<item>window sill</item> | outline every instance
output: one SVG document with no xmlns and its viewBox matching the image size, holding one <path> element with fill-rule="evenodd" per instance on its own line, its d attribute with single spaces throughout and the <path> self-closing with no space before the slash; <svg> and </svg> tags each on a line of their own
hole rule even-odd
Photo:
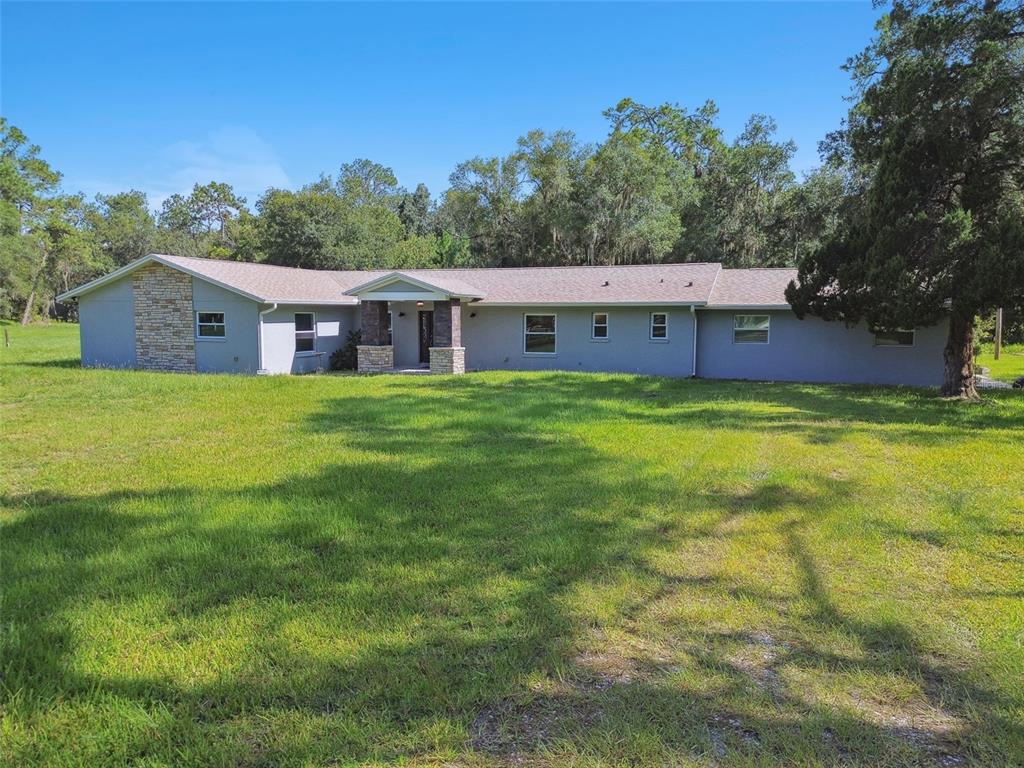
<svg viewBox="0 0 1024 768">
<path fill-rule="evenodd" d="M 648 343 L 661 344 L 666 344 L 670 342 L 670 339 L 666 338 L 650 338 Z"/>
<path fill-rule="evenodd" d="M 196 341 L 206 342 L 223 343 L 227 341 L 226 337 L 200 337 L 196 336 Z"/>
<path fill-rule="evenodd" d="M 311 357 L 321 353 L 317 351 L 304 351 L 300 352 L 298 351 L 294 353 L 296 357 Z"/>
<path fill-rule="evenodd" d="M 591 338 L 590 341 L 592 343 L 607 343 L 611 340 L 608 338 Z"/>
<path fill-rule="evenodd" d="M 557 352 L 550 353 L 538 352 L 525 352 L 520 354 L 524 357 L 557 357 Z"/>
</svg>

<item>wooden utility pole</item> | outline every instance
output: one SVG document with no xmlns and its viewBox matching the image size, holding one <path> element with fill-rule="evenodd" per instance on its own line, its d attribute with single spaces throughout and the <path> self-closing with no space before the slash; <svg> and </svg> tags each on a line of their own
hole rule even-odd
<svg viewBox="0 0 1024 768">
<path fill-rule="evenodd" d="M 994 359 L 999 359 L 1000 357 L 1002 342 L 1003 318 L 1003 309 L 999 307 L 996 311 L 996 316 L 994 338 Z"/>
</svg>

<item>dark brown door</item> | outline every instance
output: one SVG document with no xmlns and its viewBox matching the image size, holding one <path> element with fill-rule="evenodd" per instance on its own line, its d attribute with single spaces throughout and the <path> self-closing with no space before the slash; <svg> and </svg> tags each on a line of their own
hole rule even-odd
<svg viewBox="0 0 1024 768">
<path fill-rule="evenodd" d="M 419 362 L 422 364 L 429 364 L 429 349 L 433 344 L 433 311 L 419 311 Z"/>
</svg>

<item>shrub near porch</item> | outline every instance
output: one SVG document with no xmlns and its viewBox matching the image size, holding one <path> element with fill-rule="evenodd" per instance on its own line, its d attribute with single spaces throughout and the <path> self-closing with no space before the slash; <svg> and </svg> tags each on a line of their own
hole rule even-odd
<svg viewBox="0 0 1024 768">
<path fill-rule="evenodd" d="M 694 764 L 1011 764 L 1023 754 L 1024 506 L 1021 483 L 1024 400 L 1018 392 L 993 392 L 979 405 L 943 402 L 927 391 L 690 381 L 607 375 L 492 373 L 460 377 L 242 377 L 80 370 L 75 327 L 9 328 L 13 345 L 3 353 L 3 754 L 16 765 L 300 765 L 405 763 Z"/>
</svg>

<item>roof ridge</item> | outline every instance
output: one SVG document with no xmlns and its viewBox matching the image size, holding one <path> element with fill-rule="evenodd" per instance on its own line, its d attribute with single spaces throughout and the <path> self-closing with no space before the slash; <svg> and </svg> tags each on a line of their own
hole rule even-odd
<svg viewBox="0 0 1024 768">
<path fill-rule="evenodd" d="M 598 265 L 554 265 L 532 266 L 498 267 L 430 267 L 399 269 L 394 271 L 505 271 L 528 270 L 597 269 L 641 268 L 652 267 L 717 266 L 722 267 L 721 262 L 671 262 L 669 263 L 640 264 Z M 340 271 L 367 271 L 365 270 L 336 270 Z M 384 270 L 371 270 L 375 271 L 386 271 Z"/>
<path fill-rule="evenodd" d="M 791 271 L 798 270 L 798 267 L 738 267 L 732 268 L 723 266 L 722 271 L 730 271 L 734 272 L 741 271 Z"/>
</svg>

